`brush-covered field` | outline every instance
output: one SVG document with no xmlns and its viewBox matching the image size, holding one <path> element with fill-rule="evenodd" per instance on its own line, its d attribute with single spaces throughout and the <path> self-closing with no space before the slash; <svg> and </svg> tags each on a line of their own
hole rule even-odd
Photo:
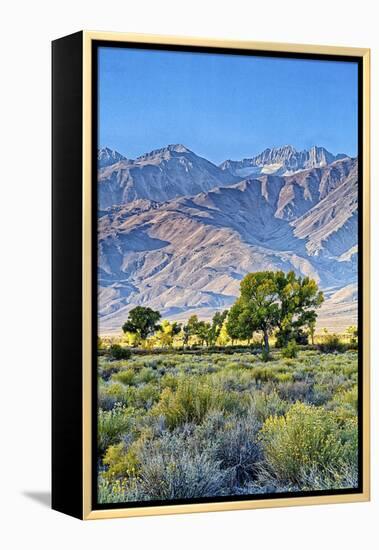
<svg viewBox="0 0 379 550">
<path fill-rule="evenodd" d="M 117 361 L 99 356 L 98 383 L 99 408 L 98 421 L 98 498 L 101 503 L 192 498 L 348 488 L 356 487 L 358 482 L 357 389 L 357 351 L 330 354 L 310 350 L 299 352 L 296 358 L 284 359 L 279 351 L 273 351 L 271 361 L 263 362 L 261 357 L 248 351 L 239 353 L 165 353 L 140 356 L 135 354 L 128 360 Z"/>
</svg>

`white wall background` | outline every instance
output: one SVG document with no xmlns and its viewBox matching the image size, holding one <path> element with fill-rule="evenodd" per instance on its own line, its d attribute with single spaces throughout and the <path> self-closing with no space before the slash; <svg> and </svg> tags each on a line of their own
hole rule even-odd
<svg viewBox="0 0 379 550">
<path fill-rule="evenodd" d="M 378 528 L 378 478 L 379 458 L 377 433 L 378 421 L 378 292 L 375 284 L 372 293 L 373 312 L 372 381 L 373 440 L 372 459 L 373 502 L 363 504 L 276 509 L 90 522 L 83 523 L 52 511 L 40 501 L 46 501 L 50 478 L 50 40 L 81 29 L 187 35 L 239 39 L 372 47 L 372 140 L 373 282 L 379 277 L 376 243 L 378 234 L 378 96 L 379 52 L 376 4 L 373 0 L 317 0 L 235 0 L 231 1 L 191 0 L 186 2 L 175 0 L 102 0 L 28 1 L 15 0 L 2 4 L 0 41 L 1 71 L 0 101 L 1 175 L 1 283 L 0 287 L 1 361 L 0 499 L 3 548 L 48 548 L 61 549 L 87 547 L 92 549 L 119 548 L 159 549 L 188 548 L 274 548 L 287 549 L 376 548 Z"/>
</svg>

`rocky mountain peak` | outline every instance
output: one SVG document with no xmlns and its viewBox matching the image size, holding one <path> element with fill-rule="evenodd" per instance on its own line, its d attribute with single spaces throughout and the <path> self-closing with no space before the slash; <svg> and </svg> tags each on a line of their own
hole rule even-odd
<svg viewBox="0 0 379 550">
<path fill-rule="evenodd" d="M 154 200 L 159 202 L 185 195 L 193 195 L 219 186 L 233 184 L 242 179 L 232 175 L 228 171 L 224 171 L 209 161 L 197 155 L 182 144 L 170 144 L 165 147 L 151 151 L 139 157 L 133 161 L 126 161 L 103 169 L 99 175 L 99 204 L 102 209 L 140 199 Z"/>
<path fill-rule="evenodd" d="M 140 156 L 136 160 L 137 162 L 147 160 L 159 158 L 165 159 L 166 158 L 171 158 L 172 153 L 184 154 L 188 153 L 192 153 L 188 148 L 181 144 L 171 144 L 159 149 L 153 150 Z"/>
<path fill-rule="evenodd" d="M 334 155 L 323 147 L 317 146 L 312 146 L 309 150 L 297 151 L 293 145 L 285 145 L 280 147 L 267 148 L 259 154 L 250 158 L 246 158 L 240 161 L 227 160 L 220 165 L 220 169 L 228 171 L 235 176 L 246 177 L 253 175 L 267 174 L 288 175 L 307 169 L 321 167 L 329 165 L 335 161 L 343 158 L 347 158 L 347 155 L 343 154 Z"/>
<path fill-rule="evenodd" d="M 98 149 L 98 153 L 97 157 L 98 161 L 98 167 L 101 168 L 114 164 L 122 160 L 127 160 L 126 157 L 117 151 L 112 149 L 108 147 L 105 147 Z"/>
<path fill-rule="evenodd" d="M 308 151 L 304 151 L 305 155 L 308 159 L 308 164 L 313 166 L 320 165 L 326 165 L 331 163 L 335 161 L 337 157 L 329 152 L 323 147 L 313 146 Z"/>
</svg>

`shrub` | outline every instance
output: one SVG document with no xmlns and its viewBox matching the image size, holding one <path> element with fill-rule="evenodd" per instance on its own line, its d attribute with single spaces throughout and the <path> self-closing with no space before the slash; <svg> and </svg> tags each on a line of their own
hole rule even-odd
<svg viewBox="0 0 379 550">
<path fill-rule="evenodd" d="M 340 432 L 340 437 L 342 444 L 342 453 L 338 464 L 331 463 L 328 467 L 321 469 L 316 467 L 310 468 L 302 468 L 301 477 L 300 490 L 319 490 L 353 488 L 358 487 L 358 474 L 359 470 L 358 461 L 358 437 L 357 418 L 349 420 L 343 424 L 343 428 Z"/>
<path fill-rule="evenodd" d="M 358 487 L 358 467 L 346 464 L 338 468 L 330 468 L 328 469 L 320 475 L 320 471 L 316 468 L 302 472 L 301 477 L 301 482 L 299 485 L 298 490 L 305 491 L 340 489 L 353 489 Z"/>
<path fill-rule="evenodd" d="M 335 410 L 336 414 L 341 421 L 348 421 L 357 417 L 358 407 L 358 396 L 357 385 L 349 390 L 344 391 L 337 393 L 331 403 L 331 407 Z"/>
<path fill-rule="evenodd" d="M 107 469 L 104 473 L 104 477 L 111 479 L 119 479 L 128 478 L 139 475 L 141 461 L 139 456 L 145 445 L 152 437 L 152 430 L 146 429 L 140 433 L 138 438 L 133 441 L 131 436 L 129 433 L 117 444 L 109 446 L 104 457 L 103 462 Z"/>
<path fill-rule="evenodd" d="M 320 384 L 315 384 L 312 389 L 312 393 L 309 398 L 309 402 L 316 406 L 320 406 L 325 404 L 332 399 L 333 394 L 332 390 L 328 387 Z"/>
<path fill-rule="evenodd" d="M 174 390 L 177 388 L 178 384 L 178 377 L 173 374 L 169 372 L 163 375 L 160 381 L 160 385 L 162 389 L 167 388 L 165 387 L 172 389 L 170 390 Z"/>
<path fill-rule="evenodd" d="M 176 498 L 229 495 L 356 487 L 358 467 L 357 412 L 357 355 L 355 351 L 336 355 L 300 350 L 297 359 L 280 357 L 281 352 L 273 350 L 273 363 L 265 364 L 248 350 L 235 349 L 221 353 L 145 353 L 133 352 L 133 358 L 126 363 L 103 356 L 99 358 L 99 459 L 99 502 L 116 502 L 167 498 L 168 494 Z M 158 478 L 163 480 L 159 487 Z"/>
<path fill-rule="evenodd" d="M 306 402 L 310 402 L 312 398 L 313 392 L 313 385 L 311 382 L 303 381 L 295 381 L 291 382 L 287 381 L 288 382 L 280 382 L 277 387 L 278 395 L 279 393 L 280 398 L 290 402 L 290 403 L 294 403 L 298 401 Z"/>
<path fill-rule="evenodd" d="M 102 350 L 106 347 L 105 346 L 104 342 L 102 338 L 98 336 L 97 341 L 97 348 L 98 350 Z"/>
<path fill-rule="evenodd" d="M 193 436 L 195 441 L 199 448 L 204 449 L 208 448 L 208 453 L 215 461 L 219 463 L 222 470 L 228 469 L 230 473 L 229 477 L 231 485 L 233 486 L 243 483 L 253 476 L 261 456 L 260 446 L 257 440 L 257 434 L 260 426 L 253 412 L 247 413 L 241 418 L 237 416 L 233 415 L 226 418 L 222 412 L 217 411 L 209 414 L 201 425 L 197 427 Z"/>
<path fill-rule="evenodd" d="M 283 383 L 292 382 L 294 378 L 293 379 L 293 374 L 289 372 L 284 372 L 286 373 L 279 373 L 275 374 L 275 379 L 279 382 Z"/>
<path fill-rule="evenodd" d="M 131 369 L 126 369 L 120 371 L 114 375 L 113 374 L 113 379 L 118 381 L 125 385 L 132 385 L 134 381 L 134 371 Z"/>
<path fill-rule="evenodd" d="M 111 382 L 104 384 L 100 384 L 99 389 L 99 407 L 105 410 L 109 410 L 113 409 L 117 405 L 126 405 L 128 400 L 127 399 L 127 391 L 126 387 L 122 384 L 118 382 Z"/>
<path fill-rule="evenodd" d="M 129 405 L 138 409 L 143 408 L 141 409 L 149 410 L 159 399 L 160 394 L 159 389 L 155 386 L 151 384 L 145 384 L 139 387 L 129 387 L 127 395 Z"/>
<path fill-rule="evenodd" d="M 195 449 L 188 444 L 186 433 L 171 433 L 167 432 L 158 439 L 146 440 L 139 446 L 137 453 L 137 475 L 130 477 L 126 483 L 105 481 L 102 485 L 101 502 L 127 501 L 140 500 L 158 500 L 207 497 L 225 494 L 227 485 L 229 472 L 221 470 L 219 464 L 212 459 L 206 451 Z M 122 448 L 115 450 L 117 462 L 127 469 L 129 468 L 128 459 L 123 454 Z M 121 450 L 121 456 L 117 454 Z"/>
<path fill-rule="evenodd" d="M 127 430 L 129 425 L 129 419 L 124 408 L 119 406 L 110 411 L 104 411 L 100 409 L 98 415 L 98 446 L 99 454 L 103 455 L 109 446 L 119 442 L 124 434 Z"/>
<path fill-rule="evenodd" d="M 355 386 L 349 390 L 337 394 L 335 399 L 336 401 L 337 402 L 347 406 L 351 407 L 354 412 L 357 413 L 358 409 L 358 390 L 357 386 Z"/>
<path fill-rule="evenodd" d="M 347 466 L 351 469 L 358 469 L 359 448 L 358 431 L 358 421 L 357 417 L 352 417 L 343 422 L 343 427 L 341 430 L 341 439 L 343 443 L 343 459 Z"/>
<path fill-rule="evenodd" d="M 105 494 L 101 501 L 115 502 L 122 489 L 126 500 L 137 498 L 144 500 L 156 498 L 182 498 L 194 496 L 204 496 L 234 494 L 238 485 L 254 477 L 261 457 L 260 445 L 257 440 L 257 434 L 260 425 L 253 414 L 248 414 L 243 418 L 233 415 L 225 417 L 221 411 L 215 411 L 208 414 L 199 426 L 192 423 L 182 425 L 170 432 L 152 429 L 149 436 L 143 435 L 128 447 L 124 442 L 109 447 L 103 461 L 108 470 L 102 474 L 102 482 Z"/>
<path fill-rule="evenodd" d="M 108 353 L 113 359 L 120 360 L 126 360 L 131 358 L 132 353 L 130 349 L 123 347 L 118 344 L 112 344 L 108 349 Z"/>
<path fill-rule="evenodd" d="M 232 370 L 237 370 L 241 368 L 241 364 L 237 361 L 227 361 L 229 362 L 225 363 L 225 368 Z"/>
<path fill-rule="evenodd" d="M 252 394 L 251 401 L 251 408 L 254 415 L 259 422 L 262 423 L 268 418 L 275 415 L 278 416 L 283 415 L 287 411 L 289 406 L 286 402 L 281 399 L 276 390 L 273 390 L 268 393 L 264 391 L 256 391 Z"/>
<path fill-rule="evenodd" d="M 298 346 L 295 340 L 291 340 L 287 345 L 286 347 L 282 349 L 281 354 L 283 358 L 288 359 L 293 359 L 297 357 L 298 351 Z"/>
<path fill-rule="evenodd" d="M 110 361 L 109 360 L 105 361 L 103 358 L 99 359 L 98 369 L 98 373 L 99 375 L 104 381 L 108 381 L 111 377 L 111 376 L 119 371 L 121 366 L 119 362 L 113 361 L 114 360 Z"/>
<path fill-rule="evenodd" d="M 285 416 L 279 417 L 271 417 L 264 423 L 260 435 L 260 439 L 263 445 L 265 461 L 271 472 L 280 480 L 286 482 L 301 483 L 301 477 L 305 471 L 315 471 L 324 472 L 331 468 L 337 469 L 342 465 L 343 446 L 338 429 L 338 425 L 331 412 L 298 402 L 289 409 Z"/>
<path fill-rule="evenodd" d="M 138 373 L 136 377 L 136 382 L 139 383 L 147 383 L 151 381 L 155 378 L 156 375 L 153 368 L 149 367 L 144 367 Z"/>
<path fill-rule="evenodd" d="M 98 477 L 98 482 L 97 486 L 98 492 L 98 497 L 99 503 L 121 503 L 127 501 L 127 480 L 109 480 L 104 474 L 100 473 Z"/>
<path fill-rule="evenodd" d="M 149 445 L 144 451 L 142 458 L 144 467 L 140 475 L 140 481 L 137 490 L 143 498 L 156 499 L 199 498 L 223 494 L 223 486 L 227 477 L 228 473 L 220 470 L 219 465 L 204 453 L 191 454 L 185 447 L 180 445 L 176 449 L 174 440 L 168 440 L 163 439 Z"/>
<path fill-rule="evenodd" d="M 318 348 L 320 352 L 324 353 L 343 352 L 345 349 L 345 347 L 338 336 L 339 335 L 333 334 L 329 334 L 324 337 L 324 341 L 318 344 Z"/>
<path fill-rule="evenodd" d="M 272 368 L 266 367 L 254 367 L 251 371 L 251 377 L 260 382 L 266 382 L 275 378 L 275 373 Z"/>
<path fill-rule="evenodd" d="M 153 410 L 156 415 L 163 415 L 167 425 L 171 430 L 181 424 L 191 422 L 200 423 L 210 410 L 221 410 L 228 411 L 239 410 L 241 407 L 241 396 L 232 392 L 224 392 L 219 388 L 200 381 L 196 379 L 185 378 L 179 382 L 177 389 L 173 392 L 168 386 L 162 391 L 159 402 Z"/>
<path fill-rule="evenodd" d="M 117 398 L 110 396 L 104 388 L 100 388 L 98 394 L 98 405 L 99 409 L 101 409 L 105 411 L 108 411 L 113 409 L 117 402 Z"/>
<path fill-rule="evenodd" d="M 264 362 L 268 362 L 272 360 L 272 357 L 269 351 L 268 351 L 264 348 L 262 348 L 261 356 L 261 360 Z"/>
<path fill-rule="evenodd" d="M 125 478 L 136 474 L 138 463 L 135 454 L 132 450 L 128 452 L 124 441 L 108 447 L 104 457 L 103 462 L 108 468 L 104 476 L 110 479 L 117 478 Z"/>
</svg>

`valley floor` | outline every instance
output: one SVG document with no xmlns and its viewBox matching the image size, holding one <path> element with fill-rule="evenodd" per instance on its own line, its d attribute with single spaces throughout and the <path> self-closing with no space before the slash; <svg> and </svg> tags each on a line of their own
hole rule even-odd
<svg viewBox="0 0 379 550">
<path fill-rule="evenodd" d="M 272 360 L 267 362 L 249 352 L 182 354 L 178 352 L 133 356 L 130 360 L 114 361 L 99 356 L 98 471 L 98 498 L 101 503 L 172 500 L 223 496 L 353 488 L 358 484 L 357 387 L 357 354 L 354 350 L 341 353 L 323 354 L 315 350 L 301 351 L 292 359 L 284 359 L 279 351 L 274 351 Z"/>
</svg>

